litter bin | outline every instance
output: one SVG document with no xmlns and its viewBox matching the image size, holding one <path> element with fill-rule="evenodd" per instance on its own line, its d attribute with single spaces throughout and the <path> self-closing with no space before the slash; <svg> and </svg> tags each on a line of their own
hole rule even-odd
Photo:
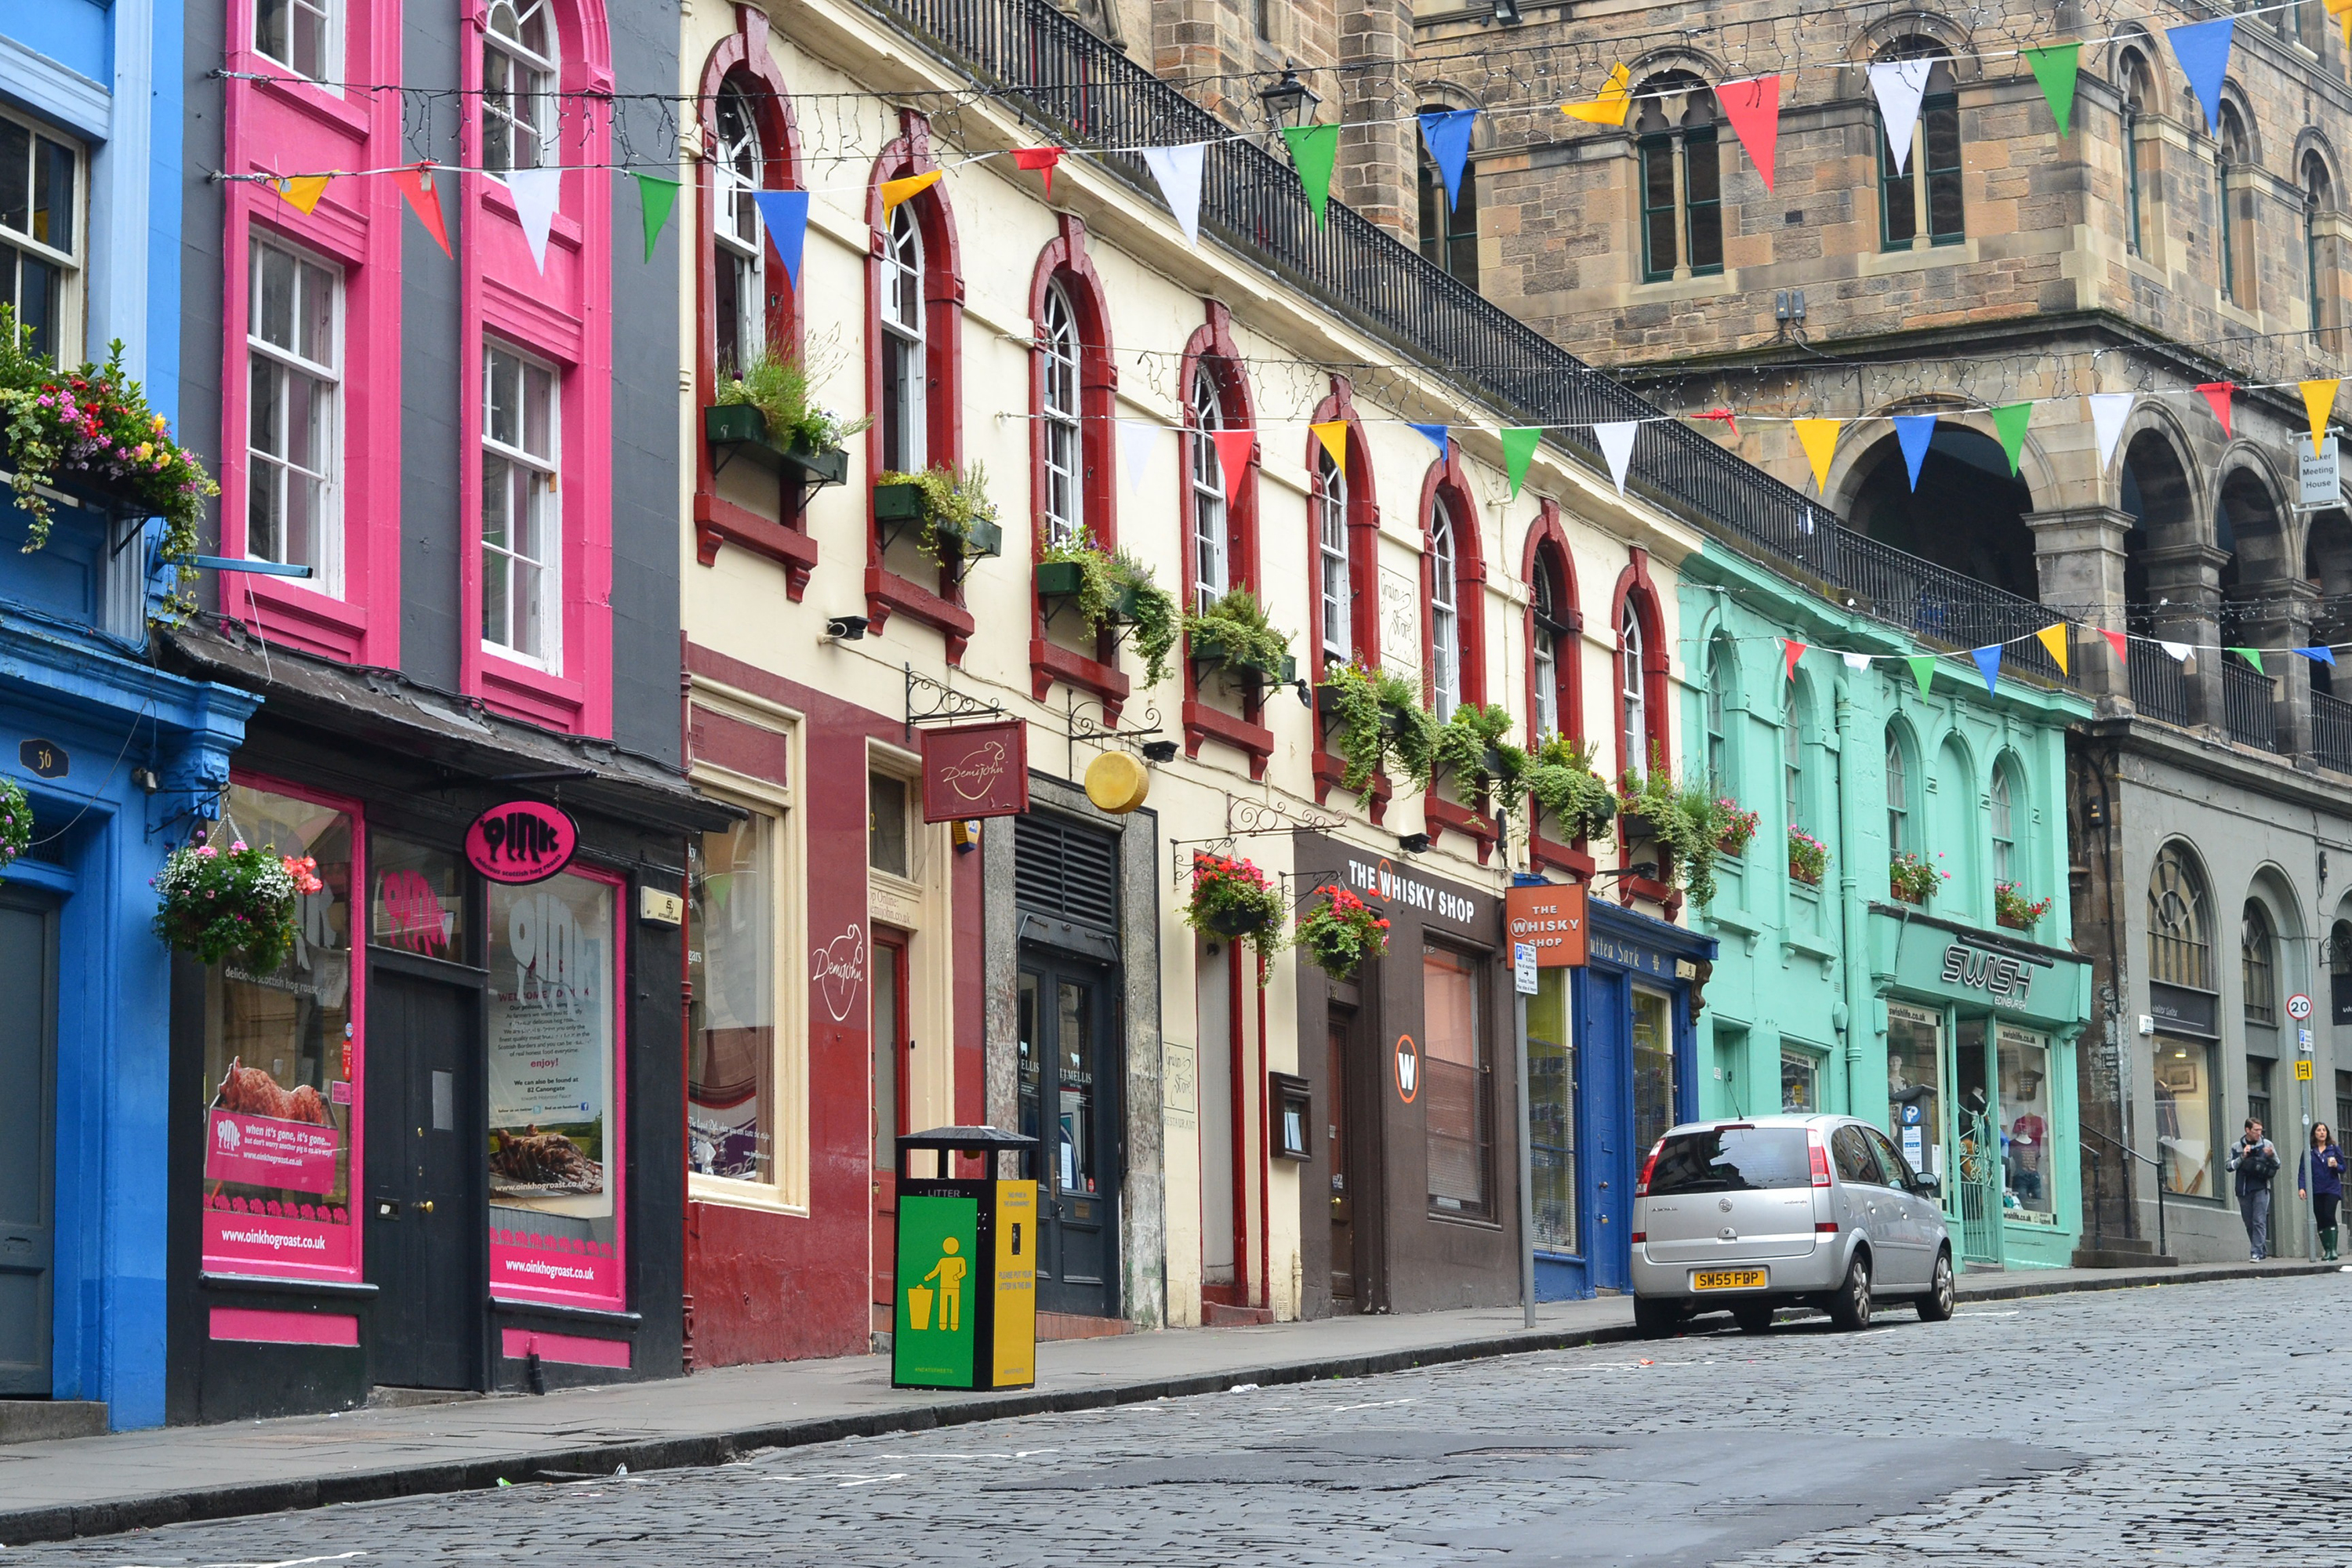
<svg viewBox="0 0 2352 1568">
<path fill-rule="evenodd" d="M 942 1128 L 898 1138 L 892 1384 L 907 1388 L 1024 1388 L 1034 1384 L 1037 1187 L 1033 1169 L 1037 1140 L 987 1126 Z M 923 1179 L 909 1174 L 909 1155 L 920 1150 L 938 1152 L 940 1175 Z M 955 1153 L 983 1157 L 986 1173 L 976 1179 L 955 1179 L 950 1173 Z M 1017 1179 L 1002 1179 L 1002 1156 L 1011 1154 L 1022 1168 Z"/>
</svg>

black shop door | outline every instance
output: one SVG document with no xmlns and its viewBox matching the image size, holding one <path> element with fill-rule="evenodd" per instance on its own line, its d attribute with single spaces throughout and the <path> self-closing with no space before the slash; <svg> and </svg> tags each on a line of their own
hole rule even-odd
<svg viewBox="0 0 2352 1568">
<path fill-rule="evenodd" d="M 1118 1315 L 1118 1197 L 1123 1180 L 1123 1142 L 1119 1135 L 1123 1059 L 1113 1022 L 1111 970 L 1033 952 L 1021 969 L 1019 1055 L 1020 1131 L 1039 1139 L 1040 1223 L 1038 1310 L 1107 1317 Z"/>
<path fill-rule="evenodd" d="M 52 1393 L 55 1070 L 55 1022 L 57 979 L 57 923 L 55 905 L 13 890 L 0 891 L 0 989 L 9 1000 L 0 1010 L 0 1081 L 9 1088 L 0 1098 L 0 1395 L 47 1397 Z"/>
<path fill-rule="evenodd" d="M 481 1183 L 488 1137 L 479 1121 L 484 1095 L 478 1078 L 481 990 L 460 967 L 421 959 L 398 962 L 378 952 L 371 970 L 367 1013 L 367 1276 L 378 1288 L 373 1351 L 376 1384 L 398 1387 L 464 1389 L 482 1386 L 484 1287 L 480 1277 L 487 1224 Z M 411 967 L 450 971 L 452 978 L 412 972 Z"/>
</svg>

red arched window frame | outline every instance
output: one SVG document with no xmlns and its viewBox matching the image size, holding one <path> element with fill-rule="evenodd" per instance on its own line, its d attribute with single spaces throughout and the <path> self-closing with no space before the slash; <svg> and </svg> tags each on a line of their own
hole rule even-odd
<svg viewBox="0 0 2352 1568">
<path fill-rule="evenodd" d="M 903 203 L 917 226 L 922 247 L 926 454 L 929 467 L 961 467 L 963 448 L 961 334 L 964 303 L 964 276 L 954 220 L 940 184 L 936 183 Z M 932 626 L 944 634 L 947 662 L 958 665 L 975 626 L 959 580 L 941 566 L 930 582 L 919 582 L 892 571 L 885 562 L 882 537 L 872 513 L 872 484 L 883 471 L 883 441 L 866 441 L 868 501 L 867 615 L 873 630 L 880 632 L 895 612 Z M 881 191 L 883 183 L 939 170 L 924 116 L 901 110 L 901 134 L 885 148 L 874 165 L 867 196 L 866 354 L 868 408 L 880 409 L 884 399 L 883 312 L 889 227 Z"/>
<path fill-rule="evenodd" d="M 751 109 L 762 152 L 762 189 L 801 189 L 799 133 L 789 91 L 768 47 L 767 18 L 752 5 L 737 6 L 738 30 L 713 48 L 701 74 L 697 108 L 703 153 L 695 172 L 696 382 L 698 405 L 709 406 L 717 392 L 717 185 L 714 171 L 719 149 L 717 99 L 724 86 L 739 89 Z M 799 602 L 818 558 L 817 542 L 806 532 L 803 493 L 796 484 L 779 477 L 777 516 L 773 521 L 718 495 L 710 447 L 698 436 L 695 440 L 695 518 L 698 560 L 708 567 L 729 542 L 775 561 L 785 572 L 788 598 Z M 802 323 L 796 292 L 772 237 L 764 237 L 765 331 L 770 344 L 799 352 Z"/>
<path fill-rule="evenodd" d="M 1256 430 L 1243 362 L 1232 334 L 1230 311 L 1213 300 L 1207 304 L 1206 321 L 1186 342 L 1177 383 L 1183 417 L 1183 452 L 1177 477 L 1180 518 L 1183 520 L 1181 584 L 1183 607 L 1190 609 L 1195 603 L 1198 585 L 1192 530 L 1192 468 L 1195 444 L 1209 439 L 1196 426 L 1191 396 L 1198 375 L 1205 372 L 1214 388 L 1224 431 Z M 1202 700 L 1188 647 L 1183 673 L 1183 720 L 1188 756 L 1196 756 L 1203 740 L 1215 739 L 1249 755 L 1252 780 L 1262 778 L 1274 744 L 1272 733 L 1263 723 L 1264 692 L 1244 693 L 1239 718 Z M 1259 593 L 1257 542 L 1259 446 L 1254 439 L 1244 474 L 1227 485 L 1224 545 L 1228 590 L 1240 587 Z"/>
<path fill-rule="evenodd" d="M 1049 290 L 1057 284 L 1071 308 L 1078 338 L 1080 485 L 1083 524 L 1097 547 L 1108 552 L 1118 547 L 1115 448 L 1117 372 L 1112 359 L 1108 292 L 1091 258 L 1085 225 L 1076 215 L 1057 214 L 1057 232 L 1038 255 L 1029 292 L 1029 319 L 1042 336 Z M 1131 681 L 1118 667 L 1118 637 L 1108 627 L 1097 635 L 1091 658 L 1051 639 L 1046 631 L 1046 606 L 1033 595 L 1032 670 L 1034 697 L 1042 700 L 1055 679 L 1097 695 L 1108 721 L 1116 721 Z M 1033 507 L 1033 563 L 1049 542 L 1045 393 L 1048 356 L 1041 342 L 1030 354 L 1031 492 Z"/>
<path fill-rule="evenodd" d="M 1450 441 L 1444 455 L 1425 472 L 1418 511 L 1422 533 L 1422 649 L 1424 694 L 1434 704 L 1437 675 L 1435 661 L 1436 521 L 1441 504 L 1451 521 L 1454 575 L 1454 593 L 1460 704 L 1481 707 L 1487 701 L 1486 673 L 1485 584 L 1486 580 L 1480 519 L 1458 445 Z M 1490 856 L 1499 833 L 1493 819 L 1442 798 L 1433 784 L 1424 794 L 1425 817 L 1433 841 L 1446 826 L 1466 833 L 1476 841 L 1482 863 Z"/>
<path fill-rule="evenodd" d="M 1549 587 L 1557 634 L 1552 675 L 1554 705 L 1560 732 L 1573 740 L 1584 739 L 1581 658 L 1583 618 L 1579 603 L 1572 554 L 1556 500 L 1545 498 L 1526 536 L 1520 574 L 1530 589 L 1525 626 L 1526 683 L 1529 697 L 1526 733 L 1530 748 L 1538 743 L 1536 696 L 1538 674 L 1535 655 L 1538 630 L 1534 587 L 1539 581 Z M 1563 868 L 1581 878 L 1590 878 L 1595 862 L 1580 843 L 1570 845 L 1544 837 L 1532 802 L 1528 808 L 1530 858 L 1536 864 Z"/>
<path fill-rule="evenodd" d="M 1328 394 L 1313 411 L 1313 424 L 1344 423 L 1342 471 L 1346 575 L 1350 599 L 1348 620 L 1350 661 L 1370 671 L 1380 668 L 1377 568 L 1380 520 L 1374 469 L 1349 380 L 1334 374 Z M 1303 458 L 1309 478 L 1309 520 L 1304 552 L 1311 607 L 1307 666 L 1319 675 L 1329 660 L 1323 640 L 1323 554 L 1321 532 L 1325 498 L 1324 461 L 1328 452 L 1311 428 L 1306 435 Z M 1318 721 L 1317 747 L 1311 760 L 1318 805 L 1339 784 L 1345 765 L 1342 760 L 1324 748 L 1322 727 Z M 1385 778 L 1375 774 L 1370 808 L 1372 823 L 1381 824 L 1391 793 Z"/>
<path fill-rule="evenodd" d="M 1629 563 L 1620 574 L 1612 595 L 1610 625 L 1612 645 L 1611 707 L 1614 735 L 1611 750 L 1618 756 L 1620 773 L 1629 768 L 1662 771 L 1671 777 L 1675 766 L 1668 736 L 1668 658 L 1659 599 L 1649 574 L 1647 552 L 1637 547 L 1631 549 Z M 1640 675 L 1643 703 L 1643 744 L 1647 758 L 1624 759 L 1627 675 L 1622 626 L 1629 612 L 1634 616 L 1642 635 Z M 1664 905 L 1671 918 L 1683 901 L 1667 880 L 1654 881 L 1629 874 L 1620 877 L 1620 902 L 1629 905 L 1638 894 Z M 1632 865 L 1632 852 L 1620 835 L 1620 868 L 1626 870 Z"/>
</svg>

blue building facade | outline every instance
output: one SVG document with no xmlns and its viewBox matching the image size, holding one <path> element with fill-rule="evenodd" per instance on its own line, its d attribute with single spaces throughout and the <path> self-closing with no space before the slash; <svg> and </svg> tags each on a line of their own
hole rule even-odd
<svg viewBox="0 0 2352 1568">
<path fill-rule="evenodd" d="M 11 1004 L 0 1018 L 0 1067 L 12 1089 L 0 1104 L 0 1397 L 100 1402 L 114 1428 L 157 1425 L 164 1419 L 170 952 L 153 936 L 152 878 L 196 822 L 211 816 L 257 699 L 231 688 L 159 670 L 150 627 L 166 584 L 157 524 L 114 495 L 69 488 L 55 496 L 48 542 L 26 552 L 29 519 L 0 489 L 0 772 L 25 787 L 35 811 L 34 846 L 0 877 L 0 979 Z M 8 7 L 0 23 L 0 292 L 60 366 L 102 358 L 114 339 L 157 413 L 177 421 L 182 8 L 152 0 L 54 0 Z"/>
</svg>

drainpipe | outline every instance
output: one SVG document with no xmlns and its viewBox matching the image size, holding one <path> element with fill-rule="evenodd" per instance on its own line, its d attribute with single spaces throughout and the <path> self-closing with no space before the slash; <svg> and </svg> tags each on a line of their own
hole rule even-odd
<svg viewBox="0 0 2352 1568">
<path fill-rule="evenodd" d="M 1840 673 L 1834 710 L 1840 743 L 1836 770 L 1839 813 L 1837 825 L 1841 931 L 1841 987 L 1844 999 L 1838 1010 L 1844 1015 L 1843 1048 L 1847 1085 L 1846 1112 L 1877 1124 L 1884 1121 L 1883 1113 L 1864 1105 L 1862 1091 L 1863 1040 L 1874 1035 L 1868 950 L 1869 913 L 1864 895 L 1863 868 L 1876 837 L 1864 826 L 1871 822 L 1867 798 L 1858 794 L 1863 769 L 1850 764 L 1871 754 L 1860 733 L 1863 716 L 1848 692 L 1852 672 Z"/>
</svg>

